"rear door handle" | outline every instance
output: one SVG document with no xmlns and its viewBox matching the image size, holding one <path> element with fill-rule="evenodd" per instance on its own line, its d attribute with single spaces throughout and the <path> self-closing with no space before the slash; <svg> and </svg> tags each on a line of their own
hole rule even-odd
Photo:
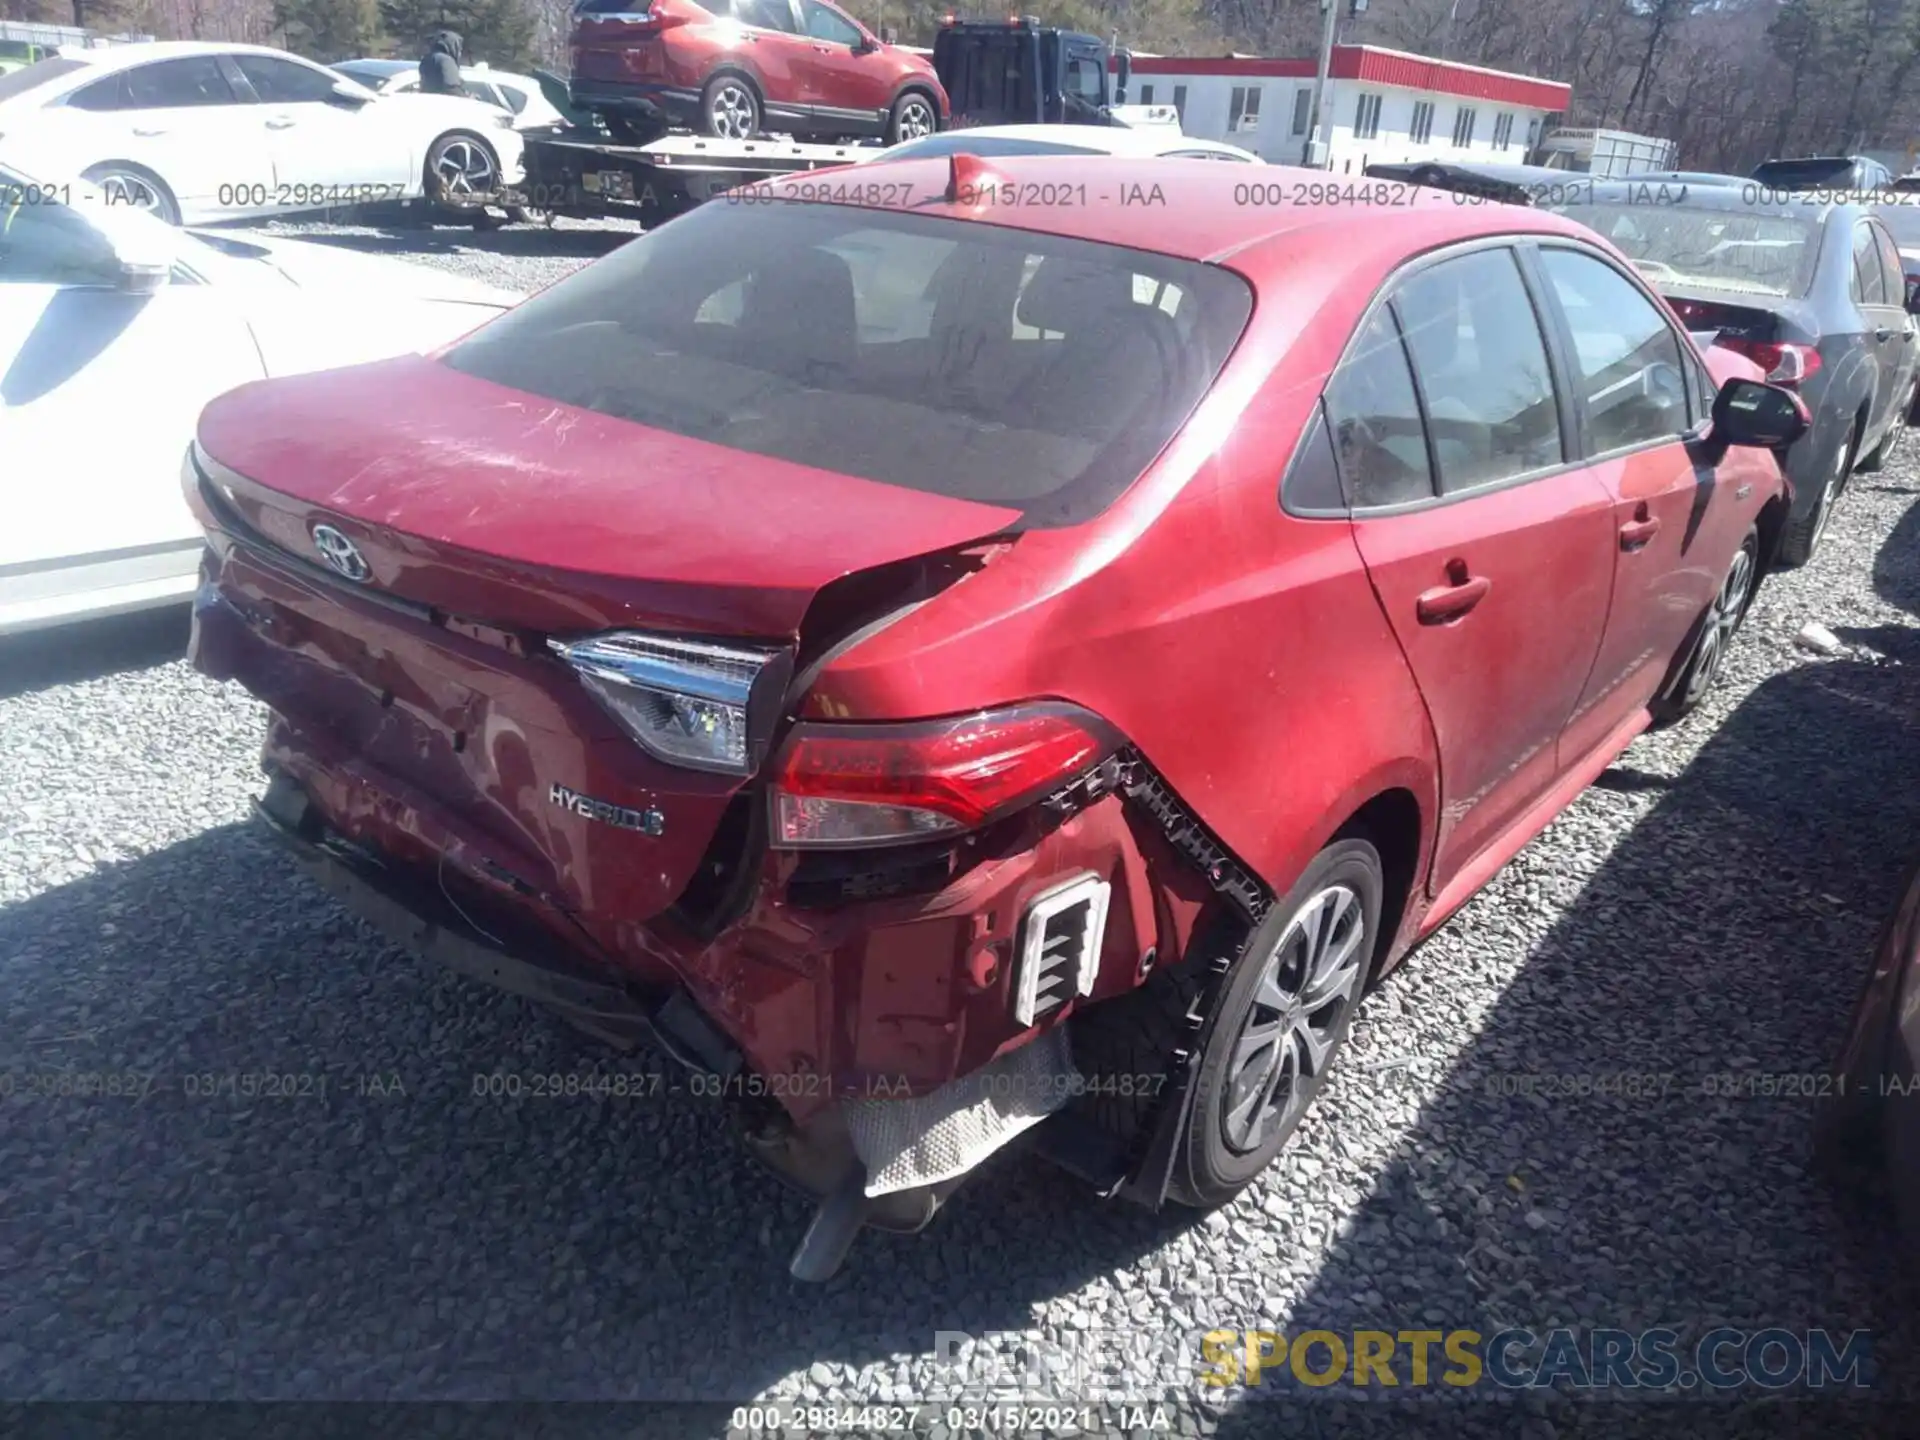
<svg viewBox="0 0 1920 1440">
<path fill-rule="evenodd" d="M 1485 576 L 1469 577 L 1464 561 L 1456 560 L 1448 565 L 1448 584 L 1424 591 L 1417 597 L 1416 608 L 1419 622 L 1426 625 L 1445 624 L 1457 620 L 1476 606 L 1491 589 L 1491 580 Z"/>
<path fill-rule="evenodd" d="M 276 117 L 268 119 L 265 123 L 266 128 L 277 130 L 292 128 L 297 122 L 290 118 Z"/>
<path fill-rule="evenodd" d="M 165 135 L 167 131 L 163 128 L 141 128 L 135 127 L 132 132 L 135 136 L 143 138 L 152 138 Z"/>
<path fill-rule="evenodd" d="M 827 45 L 817 44 L 812 47 L 817 53 L 828 54 L 834 53 L 834 47 Z"/>
<path fill-rule="evenodd" d="M 1883 327 L 1877 329 L 1875 333 L 1877 341 L 1884 342 L 1890 340 L 1894 333 L 1891 327 Z"/>
<path fill-rule="evenodd" d="M 1634 519 L 1622 524 L 1620 528 L 1620 545 L 1623 550 L 1636 550 L 1647 544 L 1659 530 L 1661 525 L 1660 519 L 1642 514 Z"/>
</svg>

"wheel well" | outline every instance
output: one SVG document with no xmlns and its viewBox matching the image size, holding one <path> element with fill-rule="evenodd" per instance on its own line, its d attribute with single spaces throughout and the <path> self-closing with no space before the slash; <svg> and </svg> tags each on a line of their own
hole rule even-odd
<svg viewBox="0 0 1920 1440">
<path fill-rule="evenodd" d="M 1372 797 L 1341 825 L 1333 838 L 1365 838 L 1380 855 L 1383 877 L 1381 925 L 1373 965 L 1376 972 L 1386 959 L 1398 934 L 1417 877 L 1420 857 L 1421 815 L 1417 798 L 1406 788 L 1393 788 Z"/>
<path fill-rule="evenodd" d="M 723 63 L 707 76 L 701 86 L 701 94 L 704 102 L 705 92 L 718 80 L 724 77 L 731 77 L 744 82 L 753 93 L 758 103 L 764 108 L 765 98 L 764 91 L 752 74 L 737 65 L 727 63 Z"/>
<path fill-rule="evenodd" d="M 87 167 L 83 175 L 89 177 L 98 172 L 113 170 L 135 173 L 148 179 L 169 197 L 177 202 L 177 195 L 160 175 L 149 167 L 140 163 L 124 160 L 107 160 Z"/>
</svg>

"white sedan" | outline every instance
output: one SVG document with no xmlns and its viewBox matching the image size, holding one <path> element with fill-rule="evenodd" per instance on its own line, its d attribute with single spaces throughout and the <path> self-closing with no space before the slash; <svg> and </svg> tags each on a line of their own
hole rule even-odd
<svg viewBox="0 0 1920 1440">
<path fill-rule="evenodd" d="M 566 124 L 566 117 L 548 99 L 537 79 L 521 74 L 494 70 L 484 64 L 463 67 L 460 74 L 470 96 L 512 113 L 517 131 L 548 129 Z M 357 59 L 332 63 L 332 70 L 382 95 L 416 94 L 421 80 L 417 62 L 389 59 Z"/>
<path fill-rule="evenodd" d="M 1008 125 L 972 127 L 950 130 L 860 155 L 861 162 L 946 156 L 960 151 L 983 158 L 1024 155 L 1109 155 L 1136 158 L 1174 158 L 1264 164 L 1257 154 L 1233 145 L 1187 136 L 1175 122 L 1136 125 Z"/>
<path fill-rule="evenodd" d="M 383 97 L 322 66 L 261 46 L 161 41 L 65 52 L 0 77 L 0 157 L 37 173 L 86 176 L 108 193 L 175 223 L 199 223 L 429 196 L 456 204 L 522 181 L 522 145 L 511 115 L 474 98 L 430 95 Z"/>
<path fill-rule="evenodd" d="M 204 541 L 180 490 L 181 464 L 201 410 L 213 396 L 251 380 L 372 360 L 446 344 L 514 303 L 520 297 L 409 263 L 244 233 L 175 230 L 80 183 L 41 184 L 9 166 L 0 167 L 0 469 L 11 479 L 0 540 L 0 635 L 161 605 L 191 597 Z"/>
</svg>

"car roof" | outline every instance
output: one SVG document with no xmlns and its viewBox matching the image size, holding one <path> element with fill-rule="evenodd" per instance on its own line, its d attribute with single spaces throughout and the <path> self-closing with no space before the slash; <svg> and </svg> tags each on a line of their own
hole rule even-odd
<svg viewBox="0 0 1920 1440">
<path fill-rule="evenodd" d="M 1083 147 L 1109 154 L 1158 154 L 1165 148 L 1180 147 L 1247 153 L 1232 145 L 1186 135 L 1170 126 L 1107 126 L 1083 124 L 1046 124 L 1033 123 L 969 127 L 963 130 L 938 132 L 947 140 L 969 137 L 1031 140 Z"/>
<path fill-rule="evenodd" d="M 417 63 L 396 59 L 361 58 L 333 62 L 331 68 L 340 69 L 351 68 L 386 75 L 398 74 L 408 69 L 417 68 Z"/>
<path fill-rule="evenodd" d="M 1340 252 L 1408 254 L 1453 240 L 1498 234 L 1553 234 L 1593 241 L 1591 233 L 1577 222 L 1523 207 L 1461 203 L 1456 195 L 1418 188 L 1398 198 L 1392 225 L 1382 225 L 1382 211 L 1342 192 L 1367 188 L 1357 176 L 1351 186 L 1329 184 L 1327 172 L 1266 165 L 1253 179 L 1240 167 L 1151 156 L 1001 156 L 974 162 L 980 170 L 962 174 L 961 190 L 993 196 L 1004 181 L 1022 194 L 1029 183 L 1076 194 L 1075 204 L 996 204 L 990 197 L 971 207 L 946 198 L 957 157 L 906 158 L 889 163 L 887 183 L 850 183 L 838 190 L 823 176 L 852 174 L 852 168 L 806 172 L 772 181 L 771 191 L 791 190 L 796 201 L 815 198 L 1077 238 L 1190 259 L 1219 262 L 1271 238 L 1312 236 L 1311 248 Z"/>
<path fill-rule="evenodd" d="M 191 41 L 154 41 L 75 49 L 62 49 L 60 58 L 80 60 L 98 75 L 157 60 L 219 54 L 254 54 L 299 60 L 297 56 L 273 47 L 239 43 Z"/>
</svg>

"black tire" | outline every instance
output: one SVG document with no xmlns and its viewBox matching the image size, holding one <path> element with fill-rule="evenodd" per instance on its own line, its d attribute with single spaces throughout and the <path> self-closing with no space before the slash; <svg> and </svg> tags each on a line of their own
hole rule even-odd
<svg viewBox="0 0 1920 1440">
<path fill-rule="evenodd" d="M 1686 657 L 1677 677 L 1650 706 L 1657 726 L 1673 725 L 1698 709 L 1717 680 L 1732 641 L 1752 604 L 1760 573 L 1760 535 L 1757 527 L 1750 530 L 1732 561 L 1712 604 L 1692 633 Z"/>
<path fill-rule="evenodd" d="M 1790 519 L 1783 533 L 1777 556 L 1777 564 L 1785 569 L 1805 565 L 1813 556 L 1852 467 L 1852 454 L 1857 434 L 1857 425 L 1850 425 L 1836 456 L 1833 469 L 1827 475 L 1823 489 L 1804 516 Z"/>
<path fill-rule="evenodd" d="M 1315 857 L 1294 887 L 1271 908 L 1225 977 L 1216 1002 L 1214 1021 L 1199 1062 L 1192 1107 L 1172 1184 L 1173 1197 L 1186 1205 L 1207 1208 L 1226 1203 L 1252 1182 L 1282 1149 L 1321 1086 L 1344 1041 L 1377 956 L 1384 889 L 1383 868 L 1376 848 L 1364 839 L 1338 839 Z M 1318 954 L 1330 967 L 1318 989 L 1328 996 L 1318 1009 L 1298 1006 Z M 1320 1042 L 1317 1057 L 1295 1039 L 1310 1032 Z M 1252 1029 L 1273 1030 L 1272 1046 L 1262 1046 Z M 1268 1012 L 1278 1017 L 1255 1026 L 1255 1017 Z M 1295 1057 L 1291 1079 L 1287 1078 L 1287 1054 Z"/>
<path fill-rule="evenodd" d="M 760 133 L 763 115 L 760 98 L 752 82 L 736 72 L 722 72 L 708 81 L 702 92 L 700 114 L 703 133 L 720 137 L 739 140 L 751 139 Z"/>
<path fill-rule="evenodd" d="M 429 148 L 425 162 L 423 184 L 425 195 L 434 206 L 464 216 L 484 208 L 487 198 L 498 191 L 502 182 L 498 154 L 484 138 L 467 131 L 451 131 L 437 138 Z"/>
<path fill-rule="evenodd" d="M 181 222 L 180 210 L 172 191 L 154 172 L 136 164 L 116 161 L 95 165 L 84 172 L 83 178 L 103 191 L 111 202 L 132 204 L 170 225 L 178 226 Z"/>
<path fill-rule="evenodd" d="M 934 100 L 926 91 L 916 89 L 903 92 L 893 103 L 886 124 L 885 143 L 890 146 L 936 133 L 938 126 L 938 114 Z"/>
</svg>

